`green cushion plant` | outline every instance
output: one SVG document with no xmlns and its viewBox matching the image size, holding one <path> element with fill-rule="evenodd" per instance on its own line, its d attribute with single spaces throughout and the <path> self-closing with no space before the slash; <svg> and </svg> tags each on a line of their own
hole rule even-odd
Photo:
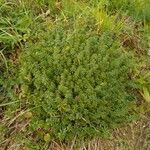
<svg viewBox="0 0 150 150">
<path fill-rule="evenodd" d="M 76 30 L 73 29 L 74 24 L 64 25 L 58 24 L 46 33 L 40 33 L 41 38 L 35 44 L 29 42 L 26 46 L 25 51 L 21 54 L 20 61 L 20 71 L 19 76 L 22 92 L 22 101 L 27 100 L 31 108 L 35 108 L 32 111 L 34 116 L 30 123 L 30 129 L 35 130 L 42 128 L 48 130 L 52 136 L 57 139 L 66 140 L 72 139 L 75 136 L 82 138 L 91 138 L 97 136 L 108 136 L 109 130 L 115 127 L 119 124 L 130 120 L 133 113 L 130 106 L 133 105 L 135 98 L 129 91 L 131 82 L 130 77 L 131 72 L 134 68 L 135 61 L 132 54 L 126 52 L 117 39 L 115 39 L 114 33 L 109 33 L 98 34 L 96 30 L 92 28 L 92 22 L 83 24 Z"/>
<path fill-rule="evenodd" d="M 8 148 L 7 140 L 11 139 L 10 146 L 13 140 L 29 149 L 44 149 L 44 146 L 49 146 L 51 140 L 55 141 L 60 140 L 60 141 L 85 140 L 100 137 L 109 137 L 111 130 L 135 119 L 138 111 L 145 112 L 145 107 L 149 101 L 149 85 L 148 60 L 149 36 L 149 17 L 147 1 L 111 0 L 113 1 L 103 0 L 98 1 L 88 0 L 64 0 L 60 1 L 52 0 L 16 0 L 9 2 L 5 0 L 0 0 L 0 95 L 0 135 L 2 138 L 0 143 L 6 143 Z"/>
</svg>

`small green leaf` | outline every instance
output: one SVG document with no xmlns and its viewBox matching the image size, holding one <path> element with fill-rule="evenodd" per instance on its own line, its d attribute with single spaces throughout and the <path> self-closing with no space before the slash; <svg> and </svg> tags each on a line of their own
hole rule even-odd
<svg viewBox="0 0 150 150">
<path fill-rule="evenodd" d="M 48 133 L 44 135 L 44 141 L 46 142 L 50 141 L 50 134 Z"/>
<path fill-rule="evenodd" d="M 143 92 L 141 92 L 141 94 L 145 100 L 145 101 L 150 102 L 150 94 L 147 88 L 145 87 L 143 87 Z"/>
<path fill-rule="evenodd" d="M 33 116 L 32 112 L 28 112 L 25 114 L 25 118 L 29 118 L 28 119 L 33 117 Z"/>
</svg>

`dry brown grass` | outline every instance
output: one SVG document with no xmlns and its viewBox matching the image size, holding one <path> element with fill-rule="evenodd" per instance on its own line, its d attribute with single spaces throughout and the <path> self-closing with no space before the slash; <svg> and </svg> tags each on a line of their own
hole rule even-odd
<svg viewBox="0 0 150 150">
<path fill-rule="evenodd" d="M 148 114 L 142 116 L 141 120 L 138 121 L 121 128 L 118 128 L 113 131 L 113 134 L 111 138 L 109 139 L 96 139 L 86 143 L 81 142 L 81 143 L 77 145 L 76 141 L 75 143 L 76 137 L 71 143 L 65 144 L 59 142 L 51 141 L 53 142 L 49 143 L 48 147 L 44 145 L 43 146 L 41 149 L 42 150 L 150 150 L 150 113 L 146 113 Z M 26 145 L 20 144 L 14 140 L 13 135 L 12 137 L 10 136 L 1 146 L 0 150 L 27 150 L 29 149 L 24 146 Z"/>
</svg>

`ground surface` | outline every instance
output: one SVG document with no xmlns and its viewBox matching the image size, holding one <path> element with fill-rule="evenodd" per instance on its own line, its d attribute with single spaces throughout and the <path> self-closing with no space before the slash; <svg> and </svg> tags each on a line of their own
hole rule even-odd
<svg viewBox="0 0 150 150">
<path fill-rule="evenodd" d="M 61 143 L 57 142 L 54 141 L 49 144 L 49 148 L 46 149 L 53 150 L 78 150 L 76 149 L 83 150 L 150 150 L 150 119 L 149 114 L 145 114 L 147 115 L 143 115 L 142 119 L 134 123 L 128 125 L 124 127 L 120 128 L 114 130 L 113 135 L 111 138 L 112 139 L 99 139 L 93 140 L 87 143 L 82 143 L 77 149 L 76 144 L 74 141 L 72 143 L 66 144 Z M 26 149 L 23 144 L 17 143 L 18 142 L 10 138 L 11 139 L 8 139 L 2 144 L 0 149 L 3 150 L 7 149 L 10 150 L 26 150 Z M 45 149 L 44 147 L 43 145 L 43 149 Z"/>
</svg>

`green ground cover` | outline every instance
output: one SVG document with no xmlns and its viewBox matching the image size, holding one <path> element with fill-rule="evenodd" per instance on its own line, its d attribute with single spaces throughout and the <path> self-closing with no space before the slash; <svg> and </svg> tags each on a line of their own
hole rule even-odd
<svg viewBox="0 0 150 150">
<path fill-rule="evenodd" d="M 149 70 L 150 40 L 150 3 L 146 0 L 136 0 L 132 1 L 126 0 L 93 0 L 64 0 L 60 1 L 52 0 L 0 0 L 0 133 L 1 139 L 0 144 L 7 149 L 12 143 L 18 143 L 26 149 L 48 149 L 49 145 L 52 141 L 60 141 L 66 143 L 72 141 L 87 141 L 97 138 L 107 138 L 112 136 L 112 130 L 136 121 L 145 113 L 148 114 L 149 110 L 150 94 L 150 74 Z"/>
</svg>

